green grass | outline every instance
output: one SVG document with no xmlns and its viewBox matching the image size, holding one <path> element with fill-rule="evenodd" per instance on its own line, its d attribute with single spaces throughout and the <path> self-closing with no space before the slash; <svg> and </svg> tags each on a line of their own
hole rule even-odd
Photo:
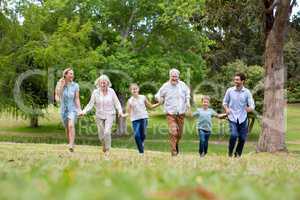
<svg viewBox="0 0 300 200">
<path fill-rule="evenodd" d="M 76 151 L 72 154 L 66 151 L 66 146 L 61 144 L 66 142 L 65 134 L 56 109 L 50 109 L 48 119 L 41 119 L 41 126 L 35 129 L 29 128 L 26 120 L 20 119 L 16 120 L 4 115 L 0 119 L 0 141 L 17 142 L 13 143 L 0 142 L 0 186 L 1 190 L 0 199 L 112 199 L 199 199 L 195 190 L 208 192 L 219 199 L 300 199 L 300 133 L 299 129 L 300 119 L 300 105 L 295 104 L 288 107 L 287 118 L 287 143 L 290 154 L 258 154 L 254 153 L 259 130 L 258 124 L 255 125 L 254 132 L 250 134 L 250 139 L 246 144 L 242 159 L 230 159 L 226 156 L 227 152 L 227 124 L 221 121 L 214 120 L 213 135 L 210 141 L 208 157 L 200 159 L 198 155 L 198 140 L 194 125 L 194 120 L 187 118 L 184 135 L 180 145 L 181 156 L 174 158 L 170 157 L 166 119 L 159 111 L 152 112 L 150 118 L 147 139 L 145 144 L 146 152 L 144 157 L 139 157 L 131 134 L 120 137 L 113 136 L 111 160 L 105 161 L 101 152 L 93 121 L 90 127 L 77 132 Z M 127 131 L 131 133 L 129 122 Z M 224 123 L 221 127 L 219 122 Z"/>
<path fill-rule="evenodd" d="M 292 104 L 288 106 L 287 113 L 287 140 L 290 141 L 298 141 L 300 146 L 300 104 Z"/>
<path fill-rule="evenodd" d="M 246 153 L 242 159 L 230 159 L 223 155 L 210 155 L 203 159 L 199 159 L 198 155 L 194 153 L 185 153 L 173 159 L 168 153 L 146 151 L 145 157 L 139 157 L 136 151 L 119 148 L 112 149 L 110 161 L 105 161 L 98 146 L 77 146 L 74 154 L 68 153 L 64 145 L 30 144 L 0 143 L 0 186 L 1 190 L 0 199 L 73 199 L 183 199 L 200 199 L 193 189 L 202 189 L 221 199 L 300 199 L 300 159 L 299 154 L 279 154 L 275 155 Z"/>
<path fill-rule="evenodd" d="M 57 144 L 66 142 L 64 130 L 60 121 L 58 110 L 53 107 L 49 109 L 49 113 L 46 118 L 40 120 L 41 127 L 33 128 L 28 127 L 27 121 L 20 119 L 16 120 L 6 115 L 2 115 L 0 118 L 0 141 L 6 141 L 32 143 L 50 143 Z M 160 109 L 149 112 L 151 116 L 149 120 L 148 131 L 146 143 L 146 148 L 150 150 L 165 151 L 169 151 L 168 136 L 167 134 L 168 130 L 165 116 L 162 114 Z M 288 106 L 287 115 L 287 142 L 289 150 L 293 152 L 300 151 L 300 104 L 292 104 Z M 211 138 L 210 152 L 218 154 L 219 152 L 225 153 L 227 149 L 228 133 L 228 126 L 225 120 L 214 119 L 213 124 L 213 130 Z M 77 132 L 76 143 L 80 144 L 99 145 L 95 124 L 93 119 L 84 118 L 80 120 L 81 125 L 79 130 Z M 195 126 L 195 119 L 189 118 L 187 117 L 185 121 L 185 129 L 181 144 L 181 150 L 184 152 L 197 152 L 198 143 L 197 145 L 198 138 Z M 131 125 L 128 119 L 128 135 L 121 137 L 122 138 L 114 136 L 113 141 L 113 147 L 119 147 L 135 149 L 135 144 L 132 135 Z M 246 146 L 246 151 L 255 151 L 255 142 L 257 141 L 260 131 L 259 125 L 256 121 L 253 131 L 249 136 L 247 145 Z"/>
</svg>

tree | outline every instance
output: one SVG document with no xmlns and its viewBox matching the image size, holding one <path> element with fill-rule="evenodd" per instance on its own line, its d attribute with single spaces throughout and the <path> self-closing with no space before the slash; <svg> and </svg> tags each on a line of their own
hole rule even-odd
<svg viewBox="0 0 300 200">
<path fill-rule="evenodd" d="M 7 73 L 1 73 L 0 91 L 1 93 L 1 104 L 0 111 L 30 119 L 30 127 L 37 127 L 39 117 L 43 116 L 49 104 L 53 103 L 52 98 L 52 94 L 55 83 L 53 79 L 55 75 L 51 77 L 47 75 L 49 69 L 54 69 L 54 73 L 74 63 L 80 67 L 80 61 L 84 62 L 95 58 L 93 51 L 89 51 L 89 34 L 91 30 L 91 23 L 80 24 L 78 17 L 68 21 L 61 17 L 56 21 L 51 19 L 53 17 L 49 11 L 50 8 L 28 2 L 29 1 L 23 1 L 10 12 L 1 16 L 2 21 L 1 26 L 5 27 L 0 41 L 1 45 L 0 60 L 0 69 Z M 23 16 L 23 23 L 19 21 L 18 15 Z"/>
<path fill-rule="evenodd" d="M 40 73 L 37 73 L 33 76 L 29 77 L 21 83 L 17 81 L 17 78 L 21 79 L 20 75 L 25 71 L 39 68 L 34 58 L 37 54 L 37 50 L 42 44 L 39 39 L 39 29 L 33 29 L 29 25 L 20 26 L 18 19 L 18 13 L 20 6 L 13 9 L 8 9 L 8 8 L 1 10 L 0 16 L 1 20 L 0 55 L 0 70 L 7 73 L 1 73 L 0 91 L 1 93 L 1 100 L 0 112 L 8 112 L 16 116 L 21 116 L 30 119 L 30 127 L 38 127 L 38 116 L 44 115 L 39 109 L 44 109 L 48 106 L 47 83 Z M 35 23 L 31 23 L 29 24 L 34 27 L 41 22 L 37 19 Z"/>
<path fill-rule="evenodd" d="M 261 7 L 261 0 L 230 0 L 232 1 L 224 0 L 206 0 L 203 15 L 198 15 L 194 17 L 195 21 L 199 22 L 199 28 L 204 30 L 207 35 L 214 43 L 210 47 L 210 51 L 205 54 L 205 58 L 211 68 L 211 75 L 215 74 L 221 66 L 225 65 L 238 59 L 243 61 L 246 65 L 262 65 L 263 44 L 262 43 Z"/>
<path fill-rule="evenodd" d="M 201 12 L 202 1 L 196 0 L 192 0 L 187 3 L 181 0 L 169 2 L 159 0 L 153 1 L 134 1 L 108 0 L 102 2 L 101 13 L 98 20 L 102 22 L 94 27 L 98 30 L 97 35 L 101 37 L 102 41 L 98 40 L 100 48 L 105 59 L 98 67 L 98 69 L 107 73 L 111 78 L 122 104 L 125 105 L 127 96 L 129 92 L 128 89 L 130 82 L 136 82 L 141 84 L 141 93 L 156 92 L 159 86 L 168 79 L 168 70 L 173 67 L 179 68 L 182 72 L 182 77 L 186 77 L 188 71 L 195 76 L 190 79 L 190 84 L 195 84 L 197 80 L 202 79 L 202 69 L 205 64 L 201 54 L 207 51 L 208 39 L 202 32 L 195 29 L 189 19 L 196 12 Z M 118 127 L 124 127 L 118 129 L 120 133 L 124 132 L 125 123 L 120 122 Z M 123 73 L 116 74 L 116 71 Z M 124 77 L 125 74 L 129 75 Z"/>
<path fill-rule="evenodd" d="M 168 70 L 173 67 L 177 67 L 182 73 L 182 77 L 185 78 L 192 73 L 190 84 L 194 85 L 202 79 L 202 70 L 206 64 L 202 56 L 208 49 L 209 39 L 203 34 L 202 30 L 197 29 L 190 19 L 193 14 L 202 12 L 203 6 L 203 0 L 191 0 L 187 2 L 183 0 L 168 1 L 158 0 L 135 0 L 131 1 L 121 0 L 96 0 L 92 1 L 80 0 L 46 0 L 40 1 L 20 0 L 14 14 L 23 17 L 22 23 L 17 16 L 13 24 L 11 15 L 6 20 L 13 25 L 10 32 L 4 32 L 5 39 L 1 39 L 0 69 L 12 72 L 0 78 L 1 92 L 9 94 L 3 103 L 3 108 L 14 108 L 17 112 L 21 111 L 12 100 L 13 92 L 13 83 L 20 74 L 29 70 L 37 69 L 46 71 L 50 69 L 57 73 L 67 66 L 73 66 L 75 73 L 75 80 L 80 84 L 81 101 L 84 106 L 89 99 L 90 92 L 93 88 L 93 81 L 102 73 L 108 74 L 113 82 L 113 87 L 124 105 L 128 96 L 128 87 L 131 82 L 138 82 L 141 86 L 141 92 L 145 93 L 156 92 L 159 86 L 168 79 Z M 33 91 L 23 91 L 29 98 L 36 94 L 33 100 L 44 100 L 46 96 L 36 91 L 37 87 L 25 87 Z M 40 91 L 46 91 L 42 79 L 34 83 L 44 87 Z M 54 74 L 55 81 L 59 78 L 61 74 Z M 49 84 L 53 86 L 56 83 L 52 80 Z M 46 102 L 45 107 L 52 102 Z M 124 127 L 124 122 L 118 125 Z M 0 24 L 6 28 L 5 24 Z"/>
<path fill-rule="evenodd" d="M 286 121 L 285 119 L 286 97 L 284 88 L 285 84 L 285 75 L 286 69 L 283 58 L 283 50 L 285 37 L 287 30 L 291 11 L 296 2 L 295 0 L 292 1 L 288 0 L 264 0 L 265 14 L 265 42 L 264 65 L 265 69 L 264 92 L 263 117 L 262 122 L 262 133 L 260 136 L 257 147 L 257 152 L 271 152 L 286 151 L 287 149 L 285 145 L 285 125 Z"/>
</svg>

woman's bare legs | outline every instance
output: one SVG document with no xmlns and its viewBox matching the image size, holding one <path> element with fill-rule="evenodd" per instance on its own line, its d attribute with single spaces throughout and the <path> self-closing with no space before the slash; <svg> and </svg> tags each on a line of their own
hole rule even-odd
<svg viewBox="0 0 300 200">
<path fill-rule="evenodd" d="M 75 135 L 75 131 L 74 122 L 70 119 L 68 119 L 67 125 L 68 139 L 69 145 L 69 149 L 72 153 L 74 150 L 73 147 L 74 149 Z"/>
</svg>

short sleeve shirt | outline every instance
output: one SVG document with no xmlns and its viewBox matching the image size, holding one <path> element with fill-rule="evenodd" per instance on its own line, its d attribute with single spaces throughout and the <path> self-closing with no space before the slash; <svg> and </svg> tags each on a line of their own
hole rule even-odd
<svg viewBox="0 0 300 200">
<path fill-rule="evenodd" d="M 80 91 L 79 90 L 79 86 L 77 83 L 73 82 L 70 83 L 64 86 L 62 94 L 61 105 L 61 112 L 65 113 L 66 112 L 77 112 L 77 110 L 75 102 L 76 92 Z"/>
<path fill-rule="evenodd" d="M 212 117 L 217 115 L 217 114 L 213 109 L 209 108 L 208 109 L 198 108 L 192 115 L 197 117 L 197 128 L 200 129 L 208 131 L 211 131 L 212 129 Z"/>
<path fill-rule="evenodd" d="M 131 108 L 131 114 L 130 112 L 131 121 L 135 121 L 135 120 L 148 118 L 148 114 L 145 103 L 146 101 L 146 97 L 143 95 L 139 95 L 138 98 L 132 97 L 128 100 L 128 103 Z"/>
</svg>

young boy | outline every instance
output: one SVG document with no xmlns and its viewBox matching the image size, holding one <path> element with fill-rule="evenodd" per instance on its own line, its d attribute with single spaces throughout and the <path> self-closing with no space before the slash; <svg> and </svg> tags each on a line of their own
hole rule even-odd
<svg viewBox="0 0 300 200">
<path fill-rule="evenodd" d="M 225 114 L 218 114 L 211 108 L 209 108 L 209 104 L 210 98 L 209 96 L 203 96 L 202 99 L 202 108 L 197 108 L 197 109 L 193 114 L 194 117 L 198 117 L 197 122 L 197 126 L 199 137 L 199 151 L 200 157 L 204 157 L 207 153 L 208 147 L 208 141 L 211 133 L 212 127 L 212 117 L 223 118 L 227 115 Z"/>
<path fill-rule="evenodd" d="M 133 132 L 134 130 L 135 141 L 140 155 L 143 155 L 144 151 L 144 141 L 146 136 L 146 132 L 148 120 L 148 116 L 147 107 L 152 109 L 160 105 L 159 103 L 153 104 L 150 103 L 144 95 L 140 95 L 139 92 L 139 86 L 134 83 L 130 85 L 130 89 L 132 96 L 129 98 L 127 106 L 127 113 L 123 116 L 127 116 L 129 113 L 132 122 Z"/>
</svg>

